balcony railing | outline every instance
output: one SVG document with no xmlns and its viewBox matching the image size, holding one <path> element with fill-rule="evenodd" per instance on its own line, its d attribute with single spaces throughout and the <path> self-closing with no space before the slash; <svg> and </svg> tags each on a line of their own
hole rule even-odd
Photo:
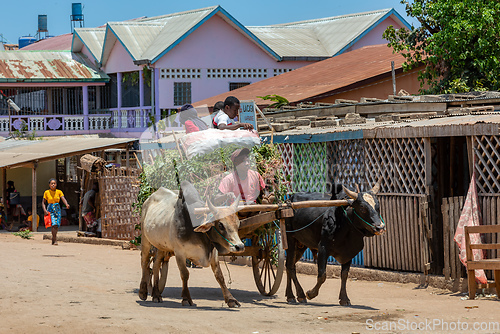
<svg viewBox="0 0 500 334">
<path fill-rule="evenodd" d="M 0 116 L 0 133 L 5 136 L 8 132 L 21 131 L 36 132 L 42 135 L 57 135 L 57 133 L 62 131 L 76 133 L 81 132 L 90 133 L 94 132 L 119 131 L 144 131 L 155 119 L 151 119 L 152 111 L 152 107 L 134 107 L 132 108 L 113 108 L 106 111 L 102 109 L 100 114 L 78 115 L 22 115 Z M 178 125 L 168 123 L 167 129 L 176 130 L 180 129 Z M 88 120 L 88 125 L 86 125 L 86 117 Z"/>
</svg>

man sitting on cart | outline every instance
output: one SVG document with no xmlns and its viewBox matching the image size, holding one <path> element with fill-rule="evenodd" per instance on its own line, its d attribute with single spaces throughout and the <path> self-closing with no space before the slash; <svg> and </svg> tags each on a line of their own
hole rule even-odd
<svg viewBox="0 0 500 334">
<path fill-rule="evenodd" d="M 220 193 L 226 195 L 232 192 L 236 198 L 239 194 L 242 200 L 247 204 L 255 204 L 257 199 L 263 194 L 266 185 L 261 175 L 257 172 L 250 169 L 249 155 L 250 151 L 247 147 L 234 151 L 230 158 L 233 163 L 234 167 L 233 171 L 228 175 L 223 178 L 219 186 Z"/>
</svg>

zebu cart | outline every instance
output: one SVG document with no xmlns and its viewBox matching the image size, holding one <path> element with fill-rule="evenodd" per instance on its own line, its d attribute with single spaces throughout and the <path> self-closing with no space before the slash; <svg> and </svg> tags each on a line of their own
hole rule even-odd
<svg viewBox="0 0 500 334">
<path fill-rule="evenodd" d="M 333 201 L 314 201 L 274 204 L 263 204 L 247 205 L 238 207 L 240 222 L 239 237 L 251 240 L 251 246 L 245 246 L 244 253 L 229 253 L 224 256 L 251 256 L 254 280 L 260 293 L 267 296 L 275 294 L 280 286 L 285 266 L 285 252 L 287 248 L 285 224 L 285 218 L 293 217 L 295 209 L 309 207 L 325 207 L 347 205 L 347 201 L 341 200 Z M 198 156 L 203 156 L 217 147 L 224 147 L 233 144 L 237 144 L 241 147 L 251 147 L 260 143 L 259 137 L 247 131 L 223 131 L 211 129 L 192 133 L 178 139 L 173 135 L 177 150 L 182 161 L 183 157 L 188 160 Z M 210 208 L 199 208 L 194 210 L 196 216 L 210 212 Z M 258 229 L 267 224 L 275 224 L 276 228 Z M 162 291 L 164 281 L 160 281 L 160 291 Z M 206 193 L 205 189 L 199 193 Z"/>
<path fill-rule="evenodd" d="M 240 223 L 239 234 L 240 238 L 246 238 L 251 240 L 252 246 L 246 246 L 243 253 L 233 253 L 225 254 L 225 256 L 251 256 L 254 280 L 259 291 L 262 295 L 270 296 L 276 293 L 279 288 L 282 279 L 285 266 L 285 252 L 287 246 L 285 222 L 285 218 L 293 217 L 295 209 L 310 207 L 327 207 L 348 205 L 347 200 L 323 200 L 319 201 L 307 201 L 277 204 L 262 204 L 239 206 L 238 213 L 256 213 L 249 217 L 240 219 Z M 259 227 L 269 224 L 277 223 L 278 220 L 280 225 L 276 224 L 277 230 L 270 229 L 263 233 L 259 234 L 255 233 Z M 209 208 L 194 209 L 195 214 L 201 214 L 209 212 Z"/>
</svg>

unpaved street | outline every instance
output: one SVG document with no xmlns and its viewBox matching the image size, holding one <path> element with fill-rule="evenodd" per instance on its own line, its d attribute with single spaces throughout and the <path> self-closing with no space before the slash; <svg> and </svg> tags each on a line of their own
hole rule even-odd
<svg viewBox="0 0 500 334">
<path fill-rule="evenodd" d="M 257 292 L 250 267 L 228 265 L 232 281 L 229 288 L 242 305 L 240 309 L 230 309 L 224 304 L 221 292 L 210 269 L 191 269 L 190 287 L 196 307 L 181 307 L 180 280 L 175 261 L 171 261 L 167 287 L 163 294 L 164 303 L 158 304 L 140 300 L 137 294 L 140 278 L 140 252 L 136 250 L 123 250 L 119 247 L 59 242 L 59 246 L 51 246 L 49 240 L 42 240 L 42 234 L 36 234 L 35 240 L 25 240 L 7 233 L 0 233 L 0 333 L 316 333 L 427 332 L 448 332 L 452 332 L 467 328 L 466 332 L 479 332 L 500 333 L 500 328 L 492 328 L 488 322 L 500 322 L 500 303 L 499 299 L 461 300 L 462 295 L 431 288 L 418 290 L 414 284 L 399 284 L 383 282 L 348 281 L 348 291 L 353 307 L 342 307 L 337 304 L 340 279 L 328 279 L 317 298 L 305 305 L 289 305 L 285 302 L 283 282 L 277 295 L 272 298 L 262 296 Z M 316 280 L 313 276 L 299 275 L 305 289 L 311 288 Z M 223 273 L 228 281 L 228 271 L 222 262 Z"/>
</svg>

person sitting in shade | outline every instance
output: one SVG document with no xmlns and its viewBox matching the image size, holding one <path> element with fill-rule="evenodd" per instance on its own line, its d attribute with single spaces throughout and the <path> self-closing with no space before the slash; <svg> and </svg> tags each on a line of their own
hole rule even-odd
<svg viewBox="0 0 500 334">
<path fill-rule="evenodd" d="M 233 193 L 235 197 L 241 196 L 241 199 L 248 204 L 255 204 L 257 199 L 263 192 L 266 186 L 263 177 L 257 172 L 250 169 L 250 164 L 249 155 L 250 151 L 247 147 L 234 151 L 230 158 L 233 163 L 234 167 L 233 171 L 228 175 L 223 178 L 219 186 L 220 192 L 225 195 L 229 193 Z"/>
<path fill-rule="evenodd" d="M 86 223 L 87 231 L 92 233 L 98 237 L 101 237 L 101 231 L 100 220 L 96 218 L 97 211 L 96 206 L 96 196 L 99 192 L 98 182 L 95 182 L 90 190 L 85 193 L 82 199 L 82 217 Z"/>
<path fill-rule="evenodd" d="M 249 123 L 243 123 L 235 122 L 233 119 L 238 115 L 238 111 L 240 107 L 240 102 L 235 96 L 230 96 L 225 99 L 224 104 L 224 109 L 219 111 L 213 119 L 213 127 L 222 130 L 226 129 L 231 130 L 236 130 L 242 128 L 248 130 L 253 130 L 253 125 Z"/>
<path fill-rule="evenodd" d="M 179 121 L 184 125 L 187 134 L 208 129 L 207 124 L 200 119 L 196 110 L 193 106 L 189 104 L 184 104 L 180 109 Z"/>
<path fill-rule="evenodd" d="M 30 208 L 27 209 L 28 215 L 28 216 L 26 220 L 21 223 L 19 231 L 25 230 L 29 230 L 32 231 L 32 224 L 33 220 L 32 209 Z M 37 213 L 37 218 L 36 231 L 38 230 L 40 218 L 38 214 Z"/>
</svg>

